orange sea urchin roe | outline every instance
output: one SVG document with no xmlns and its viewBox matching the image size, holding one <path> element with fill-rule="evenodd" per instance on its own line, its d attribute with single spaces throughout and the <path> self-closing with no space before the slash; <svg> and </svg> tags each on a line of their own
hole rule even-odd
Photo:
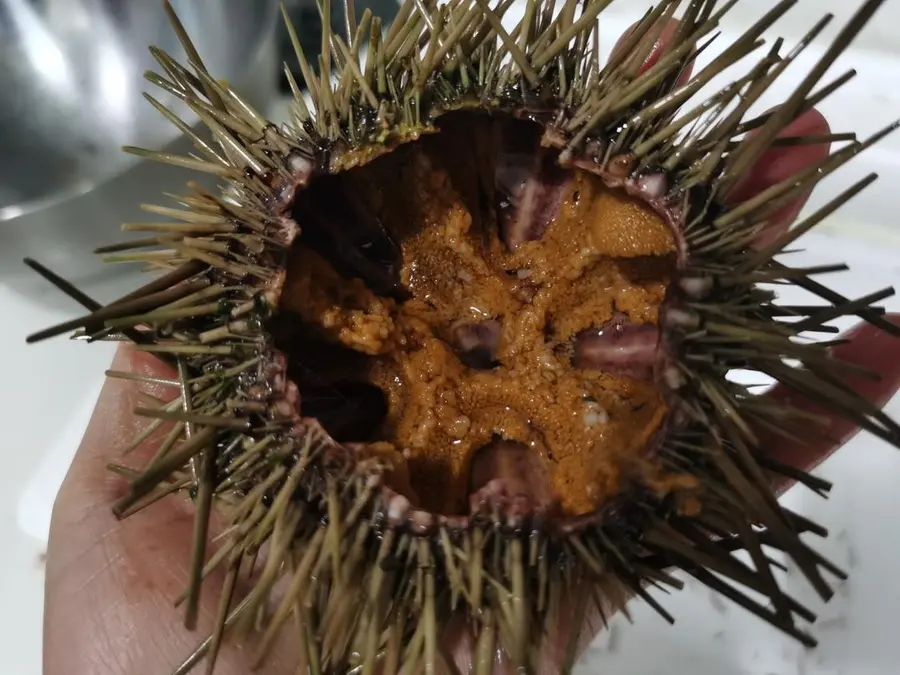
<svg viewBox="0 0 900 675">
<path fill-rule="evenodd" d="M 282 305 L 346 346 L 372 355 L 368 372 L 359 375 L 385 392 L 389 413 L 378 436 L 406 458 L 412 488 L 422 506 L 443 513 L 466 512 L 468 464 L 473 452 L 498 436 L 524 443 L 543 457 L 556 498 L 566 513 L 585 513 L 621 490 L 623 478 L 644 471 L 642 452 L 667 411 L 653 383 L 572 366 L 571 339 L 581 331 L 624 315 L 632 324 L 655 323 L 673 264 L 673 240 L 669 229 L 653 211 L 586 172 L 576 171 L 566 186 L 559 211 L 540 240 L 527 242 L 511 252 L 499 239 L 492 209 L 482 207 L 491 182 L 491 158 L 485 155 L 484 125 L 476 124 L 421 139 L 342 176 L 346 184 L 398 241 L 402 256 L 401 283 L 412 297 L 402 302 L 374 296 L 361 282 L 342 279 L 301 243 L 293 249 Z M 500 334 L 493 367 L 471 368 L 463 364 L 451 343 L 455 321 L 499 320 Z"/>
</svg>

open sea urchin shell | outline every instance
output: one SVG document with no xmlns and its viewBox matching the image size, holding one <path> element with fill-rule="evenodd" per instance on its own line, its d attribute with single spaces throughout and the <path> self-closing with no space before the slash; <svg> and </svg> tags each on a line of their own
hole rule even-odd
<svg viewBox="0 0 900 675">
<path fill-rule="evenodd" d="M 592 602 L 604 607 L 624 593 L 638 594 L 668 616 L 644 590 L 647 583 L 678 587 L 671 570 L 680 568 L 806 644 L 815 644 L 801 624 L 814 616 L 778 586 L 765 547 L 785 552 L 824 599 L 832 595 L 824 573 L 841 574 L 800 537 L 823 529 L 778 504 L 767 478 L 780 473 L 823 493 L 826 483 L 768 459 L 756 433 L 809 434 L 817 419 L 783 404 L 768 404 L 726 376 L 733 368 L 761 372 L 899 447 L 899 426 L 841 381 L 842 365 L 829 356 L 827 343 L 797 339 L 804 332 L 830 333 L 833 319 L 855 315 L 892 334 L 900 333 L 874 305 L 893 291 L 846 300 L 815 279 L 841 266 L 792 269 L 773 257 L 874 180 L 870 175 L 770 245 L 751 246 L 772 214 L 897 126 L 863 142 L 847 136 L 791 139 L 793 143 L 848 141 L 819 163 L 743 202 L 724 198 L 785 127 L 853 76 L 819 84 L 829 67 L 882 3 L 867 1 L 783 105 L 753 118 L 748 110 L 828 23 L 828 16 L 786 54 L 782 39 L 763 51 L 761 35 L 796 2 L 781 2 L 704 67 L 686 74 L 735 2 L 662 0 L 630 31 L 605 65 L 599 62 L 598 19 L 610 0 L 527 1 L 521 22 L 503 28 L 511 0 L 406 1 L 388 31 L 367 11 L 358 19 L 348 2 L 346 37 L 331 33 L 328 1 L 323 2 L 323 53 L 310 62 L 289 25 L 306 91 L 288 74 L 295 96 L 290 124 L 272 125 L 208 71 L 173 14 L 188 64 L 154 50 L 163 72 L 147 79 L 186 102 L 210 132 L 203 138 L 149 99 L 194 141 L 198 154 L 184 157 L 131 148 L 136 154 L 214 175 L 224 183 L 219 194 L 195 186 L 173 206 L 145 207 L 170 221 L 127 225 L 150 236 L 101 250 L 112 261 L 135 261 L 163 274 L 128 296 L 102 307 L 34 263 L 34 267 L 88 308 L 89 314 L 31 337 L 35 341 L 77 329 L 83 338 L 131 340 L 177 367 L 180 397 L 140 414 L 172 427 L 154 460 L 133 476 L 115 510 L 122 518 L 175 491 L 187 491 L 198 507 L 190 584 L 183 597 L 190 626 L 195 622 L 201 580 L 218 565 L 228 569 L 217 630 L 176 671 L 185 674 L 205 656 L 212 669 L 221 640 L 254 628 L 279 579 L 286 585 L 271 613 L 263 613 L 260 660 L 292 614 L 303 630 L 302 653 L 310 673 L 433 673 L 450 666 L 439 636 L 453 615 L 466 618 L 476 636 L 475 673 L 490 673 L 496 649 L 523 672 L 534 672 L 543 640 L 575 580 L 588 589 L 569 611 L 577 622 Z M 767 284 L 794 283 L 826 301 L 822 306 L 781 306 Z M 205 556 L 210 510 L 218 506 L 233 523 L 216 554 Z M 750 64 L 728 87 L 700 100 L 702 86 L 741 60 Z M 261 549 L 266 553 L 258 579 L 244 598 L 235 598 L 235 578 L 252 565 Z M 667 50 L 647 64 L 657 39 L 678 10 L 683 10 Z M 573 631 L 565 672 L 576 656 Z"/>
</svg>

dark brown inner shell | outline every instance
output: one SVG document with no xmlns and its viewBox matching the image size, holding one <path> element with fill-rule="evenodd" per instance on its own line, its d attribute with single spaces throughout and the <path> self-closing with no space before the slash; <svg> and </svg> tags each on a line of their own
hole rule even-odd
<svg viewBox="0 0 900 675">
<path fill-rule="evenodd" d="M 534 122 L 457 112 L 442 119 L 439 130 L 347 172 L 313 178 L 308 188 L 297 193 L 292 212 L 301 232 L 290 253 L 280 313 L 272 330 L 289 363 L 289 375 L 300 387 L 302 415 L 316 417 L 340 443 L 361 443 L 397 467 L 389 483 L 420 509 L 445 515 L 468 514 L 488 486 L 504 480 L 506 489 L 527 494 L 534 508 L 572 515 L 588 513 L 621 492 L 629 480 L 656 480 L 646 449 L 668 412 L 652 374 L 658 355 L 657 315 L 675 267 L 675 244 L 669 226 L 649 207 L 584 170 L 559 168 L 556 150 L 540 147 L 542 128 Z"/>
</svg>

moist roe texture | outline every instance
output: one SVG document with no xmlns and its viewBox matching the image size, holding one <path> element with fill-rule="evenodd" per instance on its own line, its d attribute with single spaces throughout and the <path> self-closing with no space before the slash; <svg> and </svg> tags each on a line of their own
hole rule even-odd
<svg viewBox="0 0 900 675">
<path fill-rule="evenodd" d="M 555 508 L 567 514 L 585 514 L 621 492 L 624 481 L 651 475 L 645 451 L 668 411 L 652 378 L 597 368 L 576 353 L 579 337 L 633 326 L 656 333 L 657 314 L 674 268 L 674 241 L 668 225 L 647 206 L 585 171 L 559 169 L 539 146 L 537 124 L 460 113 L 443 123 L 440 130 L 344 173 L 317 178 L 297 196 L 293 214 L 302 232 L 289 256 L 280 321 L 300 325 L 305 338 L 282 344 L 300 379 L 302 413 L 335 425 L 337 440 L 367 444 L 369 450 L 390 458 L 399 471 L 395 486 L 421 508 L 448 515 L 466 513 L 473 486 L 473 457 L 498 438 L 516 442 L 540 460 Z"/>
</svg>

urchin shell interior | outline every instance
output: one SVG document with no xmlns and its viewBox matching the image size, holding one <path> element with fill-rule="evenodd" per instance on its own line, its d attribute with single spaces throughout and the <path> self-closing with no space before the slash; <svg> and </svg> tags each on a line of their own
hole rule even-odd
<svg viewBox="0 0 900 675">
<path fill-rule="evenodd" d="M 419 509 L 441 516 L 467 515 L 483 501 L 505 513 L 496 498 L 499 491 L 531 500 L 516 507 L 554 516 L 587 514 L 624 490 L 622 475 L 637 482 L 663 478 L 646 456 L 668 413 L 653 379 L 658 353 L 658 313 L 675 266 L 675 237 L 664 220 L 649 207 L 581 168 L 560 168 L 557 149 L 540 148 L 540 124 L 465 110 L 441 118 L 430 133 L 366 164 L 332 176 L 316 178 L 296 194 L 291 213 L 302 229 L 288 257 L 275 342 L 287 357 L 289 378 L 298 384 L 303 414 L 317 419 L 333 439 L 392 459 L 399 472 L 399 494 Z"/>
<path fill-rule="evenodd" d="M 201 579 L 219 565 L 228 569 L 217 630 L 175 672 L 185 673 L 206 655 L 213 664 L 221 641 L 253 629 L 279 578 L 287 590 L 262 623 L 260 659 L 293 614 L 310 673 L 433 672 L 448 661 L 439 637 L 454 615 L 464 616 L 477 636 L 477 672 L 487 673 L 496 647 L 529 673 L 562 611 L 578 617 L 593 603 L 606 608 L 624 592 L 637 593 L 670 619 L 645 586 L 680 586 L 671 569 L 688 573 L 807 644 L 815 643 L 801 625 L 815 616 L 778 586 L 767 548 L 785 552 L 824 599 L 832 594 L 825 573 L 841 575 L 800 536 L 825 530 L 778 504 L 767 479 L 778 473 L 825 493 L 826 483 L 768 458 L 765 438 L 814 433 L 816 418 L 783 404 L 771 405 L 727 377 L 736 368 L 764 373 L 819 405 L 900 446 L 898 425 L 840 381 L 844 367 L 829 356 L 827 343 L 797 339 L 804 332 L 830 333 L 832 319 L 854 315 L 897 335 L 875 306 L 891 289 L 854 302 L 823 286 L 815 277 L 841 266 L 793 269 L 773 257 L 872 181 L 867 177 L 769 246 L 753 245 L 771 215 L 897 126 L 862 142 L 852 137 L 818 164 L 742 203 L 728 203 L 729 192 L 786 126 L 849 80 L 819 81 L 882 2 L 868 0 L 784 105 L 755 117 L 748 110 L 828 22 L 826 17 L 790 52 L 779 39 L 763 50 L 759 39 L 795 2 L 780 3 L 689 78 L 685 76 L 734 2 L 664 0 L 647 13 L 605 64 L 600 64 L 597 23 L 609 1 L 527 2 L 522 20 L 504 29 L 501 19 L 512 3 L 461 0 L 445 5 L 407 1 L 386 32 L 377 17 L 347 9 L 347 35 L 331 33 L 329 2 L 322 3 L 323 51 L 311 63 L 289 25 L 306 91 L 294 81 L 293 119 L 282 127 L 270 123 L 206 69 L 168 5 L 187 54 L 187 65 L 154 50 L 163 72 L 147 78 L 187 103 L 210 132 L 200 136 L 151 98 L 194 142 L 198 154 L 183 157 L 131 148 L 131 152 L 219 177 L 223 188 L 214 193 L 195 185 L 173 205 L 145 207 L 170 221 L 128 225 L 150 237 L 102 249 L 108 260 L 140 262 L 161 276 L 103 308 L 38 266 L 39 270 L 88 308 L 89 314 L 31 337 L 33 341 L 75 329 L 91 339 L 128 339 L 177 367 L 178 398 L 140 413 L 172 428 L 154 460 L 141 470 L 117 469 L 131 480 L 115 511 L 122 518 L 173 492 L 186 491 L 198 505 L 190 584 L 181 600 L 193 627 Z M 781 306 L 766 283 L 796 283 L 825 302 L 819 306 Z M 206 556 L 210 509 L 219 507 L 234 524 L 214 555 Z M 245 597 L 235 598 L 235 577 L 251 568 L 261 547 L 267 551 L 261 575 Z M 709 99 L 698 96 L 705 83 L 740 61 L 748 67 Z M 681 9 L 681 22 L 663 55 L 643 68 L 665 24 Z M 791 139 L 792 144 L 848 140 L 836 137 Z M 573 602 L 569 590 L 576 581 L 590 589 Z M 576 634 L 561 671 L 574 664 Z"/>
</svg>

